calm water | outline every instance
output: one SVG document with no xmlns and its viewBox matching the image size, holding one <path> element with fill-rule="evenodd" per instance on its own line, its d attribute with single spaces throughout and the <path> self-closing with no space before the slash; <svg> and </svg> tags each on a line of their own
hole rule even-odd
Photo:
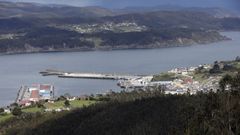
<svg viewBox="0 0 240 135">
<path fill-rule="evenodd" d="M 62 79 L 55 77 L 42 77 L 38 72 L 47 69 L 55 69 L 67 71 L 92 72 L 112 73 L 143 74 L 153 74 L 168 70 L 177 67 L 184 67 L 193 66 L 206 63 L 211 63 L 216 60 L 231 60 L 240 54 L 240 32 L 228 32 L 223 34 L 233 39 L 232 41 L 227 41 L 206 45 L 202 45 L 186 47 L 170 48 L 160 49 L 138 50 L 107 51 L 86 52 L 56 53 L 23 54 L 19 55 L 10 55 L 0 56 L 0 106 L 7 105 L 12 102 L 13 102 L 16 97 L 17 92 L 21 85 L 30 85 L 34 83 L 50 83 L 55 85 L 57 96 L 65 93 L 69 93 L 73 95 L 79 95 L 95 93 L 102 93 L 111 89 L 119 91 L 115 81 L 101 80 L 68 79 Z"/>
</svg>

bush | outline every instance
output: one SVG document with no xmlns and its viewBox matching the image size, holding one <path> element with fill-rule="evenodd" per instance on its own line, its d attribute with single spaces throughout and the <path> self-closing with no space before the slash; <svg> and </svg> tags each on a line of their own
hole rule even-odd
<svg viewBox="0 0 240 135">
<path fill-rule="evenodd" d="M 0 108 L 0 114 L 4 112 L 4 109 L 2 108 Z"/>
<path fill-rule="evenodd" d="M 210 69 L 209 73 L 212 74 L 221 73 L 221 70 L 219 65 L 216 61 L 212 69 Z"/>
<path fill-rule="evenodd" d="M 237 56 L 235 60 L 235 61 L 240 62 L 240 56 Z"/>
<path fill-rule="evenodd" d="M 64 103 L 65 106 L 68 107 L 70 106 L 70 103 L 67 99 Z"/>
<path fill-rule="evenodd" d="M 15 116 L 20 116 L 22 113 L 22 111 L 20 107 L 16 107 L 12 110 L 12 114 Z"/>
</svg>

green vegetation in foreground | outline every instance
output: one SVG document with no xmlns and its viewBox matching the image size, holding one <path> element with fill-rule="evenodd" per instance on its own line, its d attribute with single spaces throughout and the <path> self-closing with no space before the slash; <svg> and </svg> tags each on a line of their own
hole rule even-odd
<svg viewBox="0 0 240 135">
<path fill-rule="evenodd" d="M 150 90 L 142 91 L 143 90 L 129 92 L 111 93 L 104 98 L 108 98 L 108 102 L 103 102 L 69 112 L 56 113 L 55 115 L 51 114 L 43 115 L 40 116 L 36 115 L 29 117 L 22 117 L 10 123 L 6 123 L 0 128 L 2 132 L 7 135 L 59 135 L 77 135 L 81 132 L 81 135 L 160 135 L 158 134 L 167 135 L 236 135 L 240 134 L 240 73 L 237 73 L 232 76 L 225 76 L 220 82 L 220 89 L 216 92 L 209 91 L 208 93 L 204 93 L 200 92 L 195 95 L 186 94 L 182 95 L 165 95 L 161 89 Z"/>
<path fill-rule="evenodd" d="M 0 114 L 0 123 L 4 122 L 9 119 L 13 117 L 13 115 L 12 114 L 8 114 L 4 113 L 6 114 Z"/>
</svg>

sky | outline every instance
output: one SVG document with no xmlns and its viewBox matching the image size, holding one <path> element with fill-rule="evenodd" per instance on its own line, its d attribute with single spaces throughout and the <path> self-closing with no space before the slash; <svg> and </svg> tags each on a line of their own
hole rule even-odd
<svg viewBox="0 0 240 135">
<path fill-rule="evenodd" d="M 174 5 L 192 7 L 226 7 L 224 8 L 239 10 L 240 12 L 240 0 L 4 0 L 7 1 L 27 2 L 32 2 L 48 4 L 64 4 L 76 6 L 100 6 L 110 8 L 117 8 L 132 7 L 141 6 L 139 7 L 146 6 L 167 5 Z"/>
</svg>

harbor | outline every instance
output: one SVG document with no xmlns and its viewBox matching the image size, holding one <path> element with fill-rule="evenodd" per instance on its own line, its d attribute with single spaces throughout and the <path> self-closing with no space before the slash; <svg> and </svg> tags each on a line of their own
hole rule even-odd
<svg viewBox="0 0 240 135">
<path fill-rule="evenodd" d="M 62 78 L 70 78 L 93 79 L 105 79 L 118 81 L 115 84 L 123 90 L 127 91 L 138 90 L 148 90 L 153 88 L 154 89 L 159 86 L 163 88 L 164 88 L 166 94 L 182 94 L 186 93 L 195 94 L 199 91 L 208 92 L 210 89 L 216 92 L 219 87 L 218 84 L 219 80 L 220 82 L 221 76 L 211 76 L 205 79 L 208 82 L 201 81 L 201 77 L 199 78 L 197 73 L 202 70 L 206 70 L 209 71 L 213 68 L 213 64 L 203 64 L 205 65 L 201 65 L 194 67 L 177 68 L 170 70 L 167 72 L 156 75 L 126 75 L 112 74 L 90 73 L 65 72 L 54 70 L 48 70 L 41 72 L 40 73 L 44 76 L 50 76 L 54 75 L 59 77 Z M 218 62 L 214 64 L 215 65 L 217 65 L 222 68 L 226 66 L 230 66 L 225 63 Z"/>
</svg>

